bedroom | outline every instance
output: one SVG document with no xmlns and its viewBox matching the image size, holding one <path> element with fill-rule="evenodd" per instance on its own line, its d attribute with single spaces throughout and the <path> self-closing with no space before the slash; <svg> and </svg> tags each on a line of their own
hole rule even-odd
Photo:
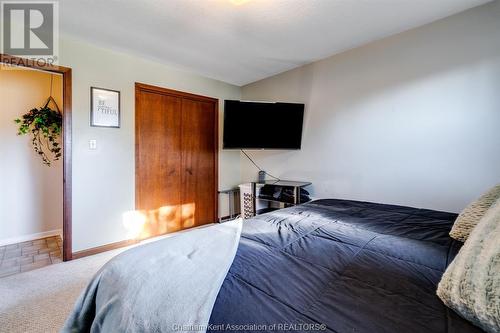
<svg viewBox="0 0 500 333">
<path fill-rule="evenodd" d="M 500 5 L 498 1 L 308 1 L 147 1 L 143 3 L 87 0 L 59 2 L 58 70 L 70 69 L 69 113 L 61 137 L 65 143 L 65 205 L 68 239 L 65 263 L 0 278 L 0 331 L 59 331 L 74 309 L 78 297 L 104 263 L 129 246 L 154 243 L 136 240 L 163 233 L 173 220 L 191 227 L 199 218 L 185 218 L 184 212 L 196 214 L 207 204 L 188 205 L 199 199 L 181 200 L 197 190 L 187 190 L 183 181 L 170 191 L 143 191 L 154 196 L 176 193 L 178 203 L 155 203 L 147 216 L 138 212 L 137 151 L 138 83 L 153 87 L 161 96 L 188 94 L 214 99 L 218 123 L 208 127 L 218 138 L 211 138 L 216 173 L 201 184 L 212 183 L 210 213 L 217 212 L 210 222 L 239 212 L 238 187 L 258 180 L 258 170 L 240 150 L 223 148 L 225 100 L 281 102 L 305 104 L 300 150 L 243 150 L 258 166 L 279 179 L 306 182 L 311 199 L 353 200 L 306 204 L 245 220 L 240 246 L 230 269 L 235 271 L 278 300 L 276 307 L 263 313 L 253 310 L 257 303 L 263 310 L 272 305 L 255 290 L 232 299 L 242 304 L 241 314 L 228 311 L 220 301 L 239 289 L 229 289 L 230 282 L 208 290 L 221 297 L 208 314 L 215 323 L 236 321 L 251 324 L 284 324 L 298 319 L 282 307 L 287 303 L 292 310 L 314 301 L 320 283 L 332 278 L 327 272 L 339 274 L 353 248 L 325 240 L 334 238 L 400 253 L 405 260 L 423 260 L 433 271 L 411 271 L 408 284 L 401 285 L 427 305 L 427 312 L 403 298 L 379 305 L 386 313 L 394 309 L 394 316 L 378 321 L 365 314 L 371 308 L 362 301 L 379 302 L 375 288 L 365 289 L 357 302 L 329 297 L 330 304 L 316 303 L 318 317 L 306 317 L 332 331 L 454 331 L 445 325 L 448 312 L 465 333 L 478 331 L 455 307 L 446 307 L 435 291 L 446 266 L 440 248 L 455 242 L 447 235 L 458 213 L 500 182 L 499 153 L 500 89 Z M 337 231 L 325 226 L 320 235 L 294 247 L 291 234 L 265 241 L 265 235 L 278 237 L 267 220 L 277 221 L 290 212 L 288 219 L 299 230 L 315 229 L 319 221 L 293 221 L 297 214 L 333 221 L 343 209 L 353 214 L 342 222 L 367 231 L 356 239 L 350 230 Z M 449 212 L 445 218 L 427 217 L 421 227 L 407 230 L 408 225 L 385 226 L 401 212 L 392 212 L 392 216 L 367 216 L 375 229 L 360 228 L 363 216 L 355 201 Z M 118 92 L 119 128 L 91 126 L 92 86 Z M 438 246 L 416 252 L 422 243 L 361 243 L 374 233 L 401 233 L 406 231 L 433 238 Z M 250 251 L 249 245 L 274 244 L 280 241 L 290 244 L 286 257 Z M 365 268 L 378 261 L 387 275 L 406 276 L 408 267 L 391 265 L 391 261 L 365 256 Z M 229 222 L 169 235 L 164 242 L 208 229 L 233 225 Z M 185 154 L 180 154 L 174 171 L 188 176 Z M 307 267 L 289 261 L 306 255 L 315 265 Z M 268 265 L 274 267 L 276 279 L 260 279 Z M 154 214 L 153 233 L 143 234 L 142 224 L 149 223 Z M 144 155 L 154 161 L 170 154 L 149 153 Z M 29 57 L 18 53 L 18 58 L 2 56 L 2 62 Z M 163 179 L 148 178 L 161 189 Z M 263 236 L 250 243 L 248 233 Z M 325 262 L 327 250 L 332 252 L 332 262 Z M 204 324 L 200 322 L 171 322 L 167 324 Z M 284 285 L 294 291 L 288 296 L 282 289 Z M 393 308 L 407 305 L 408 313 Z M 405 320 L 416 326 L 396 325 Z M 262 257 L 262 264 L 254 261 L 252 256 Z M 80 15 L 91 7 L 92 15 Z M 15 138 L 15 123 L 9 135 Z M 358 315 L 355 323 L 349 315 Z M 52 70 L 42 64 L 39 69 Z M 498 301 L 491 306 L 498 310 Z"/>
</svg>

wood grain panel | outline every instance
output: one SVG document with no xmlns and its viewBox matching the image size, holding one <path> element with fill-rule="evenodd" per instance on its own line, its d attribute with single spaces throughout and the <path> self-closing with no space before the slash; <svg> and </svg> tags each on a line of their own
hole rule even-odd
<svg viewBox="0 0 500 333">
<path fill-rule="evenodd" d="M 218 101 L 212 98 L 136 83 L 136 208 L 146 217 L 146 226 L 139 238 L 146 238 L 217 221 L 218 145 Z"/>
<path fill-rule="evenodd" d="M 136 209 L 144 211 L 148 219 L 148 224 L 140 238 L 143 238 L 175 231 L 180 229 L 181 181 L 180 169 L 181 165 L 181 98 L 144 91 L 139 91 L 137 96 L 136 127 Z"/>
<path fill-rule="evenodd" d="M 216 202 L 216 184 L 214 181 L 216 174 L 215 166 L 217 155 L 216 153 L 217 149 L 215 139 L 215 110 L 214 103 L 189 99 L 182 99 L 182 145 L 183 151 L 181 173 L 182 171 L 183 197 L 183 204 L 182 211 L 183 225 L 191 227 L 216 222 L 216 211 L 214 203 Z"/>
</svg>

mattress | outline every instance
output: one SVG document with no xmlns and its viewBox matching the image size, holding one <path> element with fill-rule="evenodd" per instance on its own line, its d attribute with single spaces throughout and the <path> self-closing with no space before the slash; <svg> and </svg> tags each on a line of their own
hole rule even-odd
<svg viewBox="0 0 500 333">
<path fill-rule="evenodd" d="M 483 332 L 447 308 L 436 295 L 437 285 L 444 271 L 460 248 L 460 244 L 447 236 L 457 214 L 408 207 L 344 200 L 320 200 L 258 216 L 245 221 L 237 254 L 220 290 L 211 315 L 208 331 L 298 331 L 353 332 L 440 332 Z"/>
</svg>

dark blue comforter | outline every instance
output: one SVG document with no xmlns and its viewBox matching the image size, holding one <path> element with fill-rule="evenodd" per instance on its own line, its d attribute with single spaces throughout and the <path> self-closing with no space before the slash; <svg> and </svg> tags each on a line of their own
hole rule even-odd
<svg viewBox="0 0 500 333">
<path fill-rule="evenodd" d="M 332 199 L 317 201 L 259 216 L 245 222 L 237 255 L 219 293 L 211 317 L 209 331 L 297 331 L 358 332 L 423 332 L 427 333 L 462 332 L 482 332 L 445 307 L 436 295 L 436 288 L 442 274 L 459 249 L 459 244 L 447 235 L 457 215 L 448 213 L 390 205 Z"/>
</svg>

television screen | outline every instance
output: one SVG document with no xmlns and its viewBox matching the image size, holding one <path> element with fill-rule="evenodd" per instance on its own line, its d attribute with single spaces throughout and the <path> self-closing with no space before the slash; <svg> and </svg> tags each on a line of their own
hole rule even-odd
<svg viewBox="0 0 500 333">
<path fill-rule="evenodd" d="M 228 149 L 301 149 L 301 144 L 304 108 L 304 104 L 285 103 L 250 102 L 242 101 L 226 100 L 224 111 L 223 142 L 223 148 Z"/>
</svg>

